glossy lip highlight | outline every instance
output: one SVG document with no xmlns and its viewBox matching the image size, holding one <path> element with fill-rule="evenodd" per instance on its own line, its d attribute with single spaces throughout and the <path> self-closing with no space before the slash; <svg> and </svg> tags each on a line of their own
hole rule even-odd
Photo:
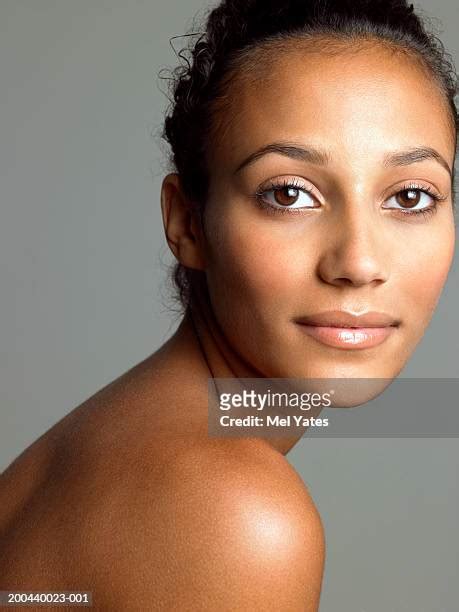
<svg viewBox="0 0 459 612">
<path fill-rule="evenodd" d="M 329 311 L 295 319 L 300 328 L 309 335 L 323 344 L 328 346 L 353 350 L 358 349 L 370 348 L 380 344 L 393 333 L 396 328 L 400 325 L 400 321 L 386 313 L 371 311 L 356 315 L 346 311 Z"/>
</svg>

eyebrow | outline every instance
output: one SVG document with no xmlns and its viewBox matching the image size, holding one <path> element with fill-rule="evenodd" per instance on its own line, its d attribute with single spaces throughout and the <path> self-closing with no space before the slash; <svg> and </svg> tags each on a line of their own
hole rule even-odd
<svg viewBox="0 0 459 612">
<path fill-rule="evenodd" d="M 300 146 L 296 144 L 285 142 L 274 142 L 262 147 L 251 154 L 241 162 L 234 172 L 236 174 L 245 167 L 252 164 L 259 159 L 269 153 L 275 153 L 297 160 L 309 162 L 318 165 L 326 165 L 329 161 L 329 155 L 324 151 L 315 147 L 309 146 Z"/>
<path fill-rule="evenodd" d="M 430 147 L 415 147 L 404 151 L 398 152 L 387 155 L 384 160 L 384 165 L 391 167 L 392 166 L 402 166 L 411 164 L 426 160 L 432 160 L 436 161 L 447 171 L 452 179 L 452 170 L 447 162 L 439 152 Z"/>
<path fill-rule="evenodd" d="M 331 158 L 328 152 L 322 149 L 312 146 L 305 146 L 287 142 L 275 142 L 264 146 L 251 154 L 240 163 L 235 170 L 234 175 L 244 168 L 252 164 L 262 157 L 270 153 L 276 153 L 297 160 L 308 162 L 317 165 L 323 166 L 328 164 Z M 388 154 L 384 157 L 383 164 L 387 167 L 393 167 L 409 165 L 415 163 L 426 160 L 433 160 L 438 162 L 449 174 L 452 179 L 452 171 L 448 163 L 440 153 L 431 147 L 414 147 L 406 150 Z"/>
</svg>

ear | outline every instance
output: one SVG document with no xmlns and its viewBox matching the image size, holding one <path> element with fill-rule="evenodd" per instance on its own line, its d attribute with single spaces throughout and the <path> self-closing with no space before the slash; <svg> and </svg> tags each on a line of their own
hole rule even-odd
<svg viewBox="0 0 459 612">
<path fill-rule="evenodd" d="M 192 207 L 188 199 L 184 194 L 182 189 L 179 175 L 175 173 L 170 173 L 163 180 L 161 191 L 161 206 L 164 229 L 167 241 L 170 248 L 177 260 L 186 267 L 201 270 L 205 269 L 204 244 L 204 237 L 197 213 Z"/>
</svg>

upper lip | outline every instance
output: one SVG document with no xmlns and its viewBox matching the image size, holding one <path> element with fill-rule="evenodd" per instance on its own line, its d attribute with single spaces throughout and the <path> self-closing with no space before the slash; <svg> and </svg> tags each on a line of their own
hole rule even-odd
<svg viewBox="0 0 459 612">
<path fill-rule="evenodd" d="M 295 322 L 307 325 L 330 327 L 369 328 L 378 328 L 392 326 L 398 326 L 400 321 L 386 313 L 373 311 L 369 311 L 357 315 L 350 312 L 336 310 L 332 311 L 322 312 L 302 317 L 297 318 Z"/>
</svg>

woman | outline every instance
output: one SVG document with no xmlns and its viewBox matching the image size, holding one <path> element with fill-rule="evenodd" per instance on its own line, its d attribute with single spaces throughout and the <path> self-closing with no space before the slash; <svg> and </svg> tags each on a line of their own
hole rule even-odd
<svg viewBox="0 0 459 612">
<path fill-rule="evenodd" d="M 91 591 L 96 610 L 318 610 L 325 553 L 323 526 L 309 491 L 284 457 L 300 437 L 224 439 L 208 437 L 207 382 L 209 378 L 396 378 L 427 327 L 448 274 L 454 251 L 453 178 L 457 139 L 456 80 L 453 69 L 436 38 L 426 32 L 414 9 L 401 0 L 352 1 L 226 0 L 209 14 L 204 33 L 191 48 L 191 61 L 174 73 L 172 106 L 166 118 L 164 136 L 170 144 L 175 168 L 162 182 L 161 203 L 166 239 L 179 264 L 175 275 L 185 309 L 176 333 L 157 351 L 82 404 L 27 449 L 3 474 L 0 498 L 0 589 L 46 591 Z"/>
</svg>

